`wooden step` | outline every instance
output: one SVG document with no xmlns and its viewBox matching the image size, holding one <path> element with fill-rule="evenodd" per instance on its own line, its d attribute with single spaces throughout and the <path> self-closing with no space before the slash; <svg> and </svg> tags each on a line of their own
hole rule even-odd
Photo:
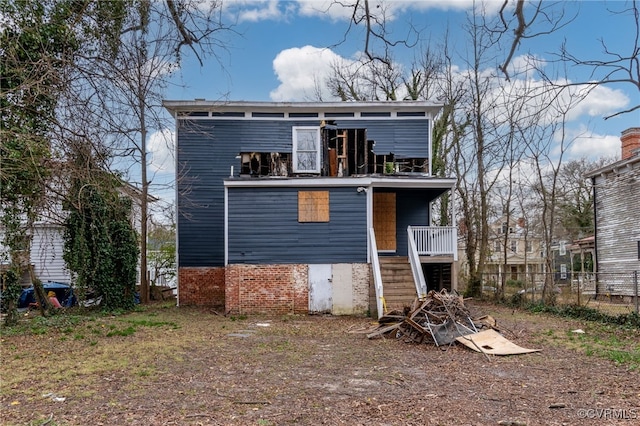
<svg viewBox="0 0 640 426">
<path fill-rule="evenodd" d="M 382 282 L 386 285 L 397 284 L 402 285 L 406 283 L 411 284 L 413 283 L 413 278 L 411 274 L 399 276 L 397 275 L 388 275 L 382 274 L 381 276 L 383 281 Z"/>
<path fill-rule="evenodd" d="M 416 298 L 416 291 L 412 271 L 407 257 L 395 256 L 384 256 L 379 258 L 380 262 L 381 274 L 385 301 L 388 309 L 397 309 L 401 310 L 406 306 L 410 306 Z"/>
<path fill-rule="evenodd" d="M 386 264 L 398 264 L 396 263 L 404 264 L 408 264 L 408 257 L 404 256 L 380 256 L 379 258 L 379 262 L 382 266 L 382 264 L 388 265 Z"/>
</svg>

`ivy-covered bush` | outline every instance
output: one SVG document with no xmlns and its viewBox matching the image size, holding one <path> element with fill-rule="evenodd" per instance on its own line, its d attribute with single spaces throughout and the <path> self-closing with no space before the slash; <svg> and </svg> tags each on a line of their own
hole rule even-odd
<svg viewBox="0 0 640 426">
<path fill-rule="evenodd" d="M 102 297 L 101 307 L 106 310 L 128 310 L 134 308 L 134 299 L 138 254 L 137 236 L 131 222 L 131 201 L 120 196 L 114 188 L 107 188 L 94 185 L 75 186 L 78 188 L 74 204 L 66 206 L 70 213 L 65 223 L 64 244 L 64 259 L 70 271 L 74 274 L 77 291 L 81 301 L 90 292 L 97 297 Z"/>
</svg>

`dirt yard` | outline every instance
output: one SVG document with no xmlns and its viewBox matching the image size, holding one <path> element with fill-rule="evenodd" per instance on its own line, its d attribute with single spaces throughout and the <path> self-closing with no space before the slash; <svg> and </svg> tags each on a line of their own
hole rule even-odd
<svg viewBox="0 0 640 426">
<path fill-rule="evenodd" d="M 604 326 L 467 302 L 474 313 L 492 315 L 505 336 L 520 346 L 543 350 L 532 354 L 490 358 L 457 344 L 443 349 L 430 344 L 410 344 L 394 338 L 367 339 L 363 331 L 376 324 L 369 318 L 319 316 L 243 317 L 223 317 L 209 310 L 155 305 L 127 315 L 86 317 L 67 315 L 51 320 L 25 317 L 19 331 L 3 329 L 0 404 L 0 425 L 476 425 L 640 425 L 640 331 L 622 331 Z M 572 333 L 581 328 L 585 333 Z"/>
</svg>

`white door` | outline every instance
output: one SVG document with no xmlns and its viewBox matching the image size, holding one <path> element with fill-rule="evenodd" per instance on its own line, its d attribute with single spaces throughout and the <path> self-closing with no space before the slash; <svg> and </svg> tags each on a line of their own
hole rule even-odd
<svg viewBox="0 0 640 426">
<path fill-rule="evenodd" d="M 313 264 L 309 266 L 309 312 L 325 312 L 330 313 L 332 309 L 332 268 L 330 264 Z"/>
</svg>

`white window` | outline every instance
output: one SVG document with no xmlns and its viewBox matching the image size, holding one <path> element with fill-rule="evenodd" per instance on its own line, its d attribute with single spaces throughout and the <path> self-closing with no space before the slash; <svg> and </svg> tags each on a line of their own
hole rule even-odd
<svg viewBox="0 0 640 426">
<path fill-rule="evenodd" d="M 293 145 L 293 173 L 320 173 L 321 164 L 320 153 L 321 149 L 320 138 L 320 127 L 292 127 Z"/>
<path fill-rule="evenodd" d="M 526 242 L 526 252 L 528 253 L 532 253 L 533 251 L 533 246 L 532 241 L 528 240 Z"/>
<path fill-rule="evenodd" d="M 517 253 L 517 248 L 518 244 L 517 240 L 510 240 L 510 248 L 512 252 Z"/>
<path fill-rule="evenodd" d="M 561 256 L 565 256 L 566 254 L 566 242 L 564 241 L 560 241 L 559 253 Z"/>
<path fill-rule="evenodd" d="M 565 264 L 560 264 L 560 279 L 567 279 L 567 265 Z"/>
</svg>

